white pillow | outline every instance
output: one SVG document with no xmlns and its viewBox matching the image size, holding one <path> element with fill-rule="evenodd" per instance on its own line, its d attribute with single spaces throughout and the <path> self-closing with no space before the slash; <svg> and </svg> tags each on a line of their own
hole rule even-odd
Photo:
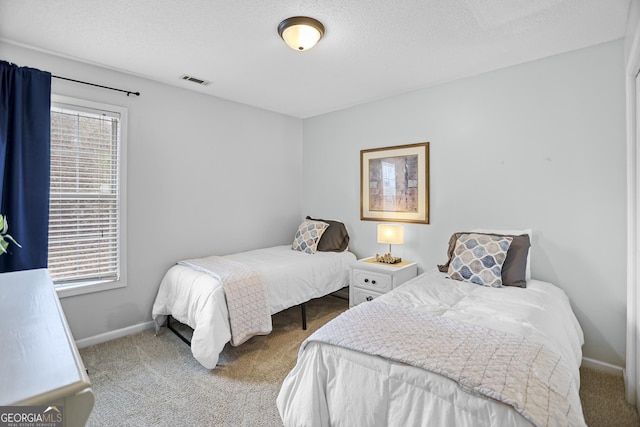
<svg viewBox="0 0 640 427">
<path fill-rule="evenodd" d="M 510 229 L 473 229 L 472 232 L 492 234 L 511 235 L 519 235 L 528 234 L 530 239 L 531 245 L 528 252 L 526 265 L 525 278 L 527 280 L 531 279 L 530 259 L 531 255 L 532 245 L 532 229 L 524 229 L 520 230 Z"/>
</svg>

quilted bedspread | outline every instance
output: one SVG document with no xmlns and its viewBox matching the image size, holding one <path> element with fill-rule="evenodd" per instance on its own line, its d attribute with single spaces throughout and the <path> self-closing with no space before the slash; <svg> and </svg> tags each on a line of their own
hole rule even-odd
<svg viewBox="0 0 640 427">
<path fill-rule="evenodd" d="M 219 280 L 223 286 L 228 310 L 231 335 L 231 345 L 237 346 L 245 342 L 253 336 L 269 334 L 272 330 L 271 315 L 268 298 L 268 289 L 266 283 L 261 274 L 245 264 L 217 256 L 179 261 L 179 264 L 184 265 L 196 270 L 209 274 Z"/>
<path fill-rule="evenodd" d="M 419 367 L 454 380 L 468 392 L 483 395 L 509 405 L 534 424 L 539 426 L 558 425 L 585 425 L 575 379 L 558 354 L 542 344 L 526 336 L 521 336 L 479 325 L 388 304 L 382 301 L 374 300 L 347 311 L 310 336 L 301 347 L 300 354 L 310 341 L 319 341 Z"/>
</svg>

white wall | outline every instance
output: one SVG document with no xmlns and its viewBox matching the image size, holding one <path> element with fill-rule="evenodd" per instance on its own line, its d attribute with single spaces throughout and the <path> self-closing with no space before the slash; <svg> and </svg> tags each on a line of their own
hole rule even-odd
<svg viewBox="0 0 640 427">
<path fill-rule="evenodd" d="M 360 258 L 387 249 L 375 241 L 377 223 L 359 220 L 359 151 L 364 149 L 429 141 L 431 160 L 430 186 L 431 225 L 406 224 L 404 245 L 393 251 L 404 258 L 418 261 L 421 269 L 429 269 L 444 261 L 449 234 L 474 227 L 533 228 L 532 277 L 556 283 L 567 292 L 586 336 L 583 356 L 624 367 L 625 349 L 626 283 L 625 228 L 626 222 L 624 49 L 622 40 L 521 65 L 304 120 L 303 213 L 345 220 L 352 238 L 350 246 Z"/>
<path fill-rule="evenodd" d="M 482 227 L 534 228 L 532 263 L 534 277 L 555 282 L 568 293 L 586 336 L 584 356 L 616 365 L 624 366 L 625 314 L 625 196 L 624 43 L 614 42 L 303 120 L 272 113 L 94 66 L 0 43 L 0 59 L 74 78 L 142 92 L 140 98 L 54 79 L 53 93 L 128 107 L 129 111 L 128 156 L 128 284 L 127 288 L 62 299 L 64 308 L 76 340 L 150 321 L 150 310 L 162 273 L 178 259 L 290 242 L 291 232 L 304 214 L 345 220 L 351 234 L 351 248 L 361 257 L 387 249 L 375 242 L 375 222 L 359 220 L 359 153 L 361 149 L 431 141 L 431 225 L 406 224 L 406 243 L 393 252 L 418 262 L 423 270 L 443 261 L 448 237 L 453 231 Z"/>
<path fill-rule="evenodd" d="M 79 340 L 151 320 L 151 308 L 162 274 L 177 260 L 192 257 L 228 253 L 265 246 L 290 243 L 301 218 L 301 187 L 302 121 L 297 119 L 102 68 L 49 55 L 0 42 L 0 58 L 20 65 L 38 68 L 62 76 L 142 92 L 140 97 L 53 79 L 52 93 L 128 107 L 128 239 L 128 287 L 62 299 L 62 303 L 74 337 Z"/>
<path fill-rule="evenodd" d="M 624 46 L 625 58 L 628 60 L 631 54 L 633 42 L 635 37 L 638 32 L 638 26 L 640 23 L 640 0 L 631 0 L 629 11 L 624 42 Z"/>
</svg>

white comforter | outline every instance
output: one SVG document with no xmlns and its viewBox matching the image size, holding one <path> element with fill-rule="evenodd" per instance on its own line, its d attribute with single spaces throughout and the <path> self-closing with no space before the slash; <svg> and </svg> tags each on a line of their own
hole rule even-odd
<svg viewBox="0 0 640 427">
<path fill-rule="evenodd" d="M 509 405 L 475 394 L 447 378 L 415 367 L 331 345 L 310 341 L 300 355 L 297 364 L 284 381 L 277 402 L 285 426 L 507 426 L 532 425 Z M 578 387 L 583 335 L 564 292 L 555 286 L 545 282 L 529 280 L 526 288 L 489 288 L 445 278 L 444 274 L 434 271 L 430 271 L 379 298 L 391 304 L 428 312 L 448 318 L 469 322 L 534 339 L 546 345 L 561 356 L 561 361 L 574 376 L 574 384 Z"/>
<path fill-rule="evenodd" d="M 231 338 L 228 313 L 222 284 L 209 274 L 180 265 L 175 265 L 168 270 L 161 283 L 152 310 L 152 316 L 158 329 L 165 321 L 167 315 L 171 315 L 178 321 L 188 325 L 194 329 L 191 344 L 192 354 L 205 368 L 212 369 L 216 366 L 220 352 Z M 269 288 L 269 307 L 272 314 L 315 298 L 321 297 L 344 287 L 348 282 L 348 265 L 357 258 L 351 252 L 317 252 L 313 255 L 291 250 L 291 245 L 287 245 L 249 251 L 226 256 L 231 260 L 245 264 L 262 274 Z"/>
</svg>

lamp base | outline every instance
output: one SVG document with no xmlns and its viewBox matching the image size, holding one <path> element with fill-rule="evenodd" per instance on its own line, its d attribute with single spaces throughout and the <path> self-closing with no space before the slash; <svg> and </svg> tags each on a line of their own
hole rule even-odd
<svg viewBox="0 0 640 427">
<path fill-rule="evenodd" d="M 394 264 L 402 262 L 401 258 L 392 256 L 391 253 L 386 253 L 388 254 L 382 255 L 376 254 L 375 258 L 376 262 L 378 262 L 390 264 Z"/>
</svg>

